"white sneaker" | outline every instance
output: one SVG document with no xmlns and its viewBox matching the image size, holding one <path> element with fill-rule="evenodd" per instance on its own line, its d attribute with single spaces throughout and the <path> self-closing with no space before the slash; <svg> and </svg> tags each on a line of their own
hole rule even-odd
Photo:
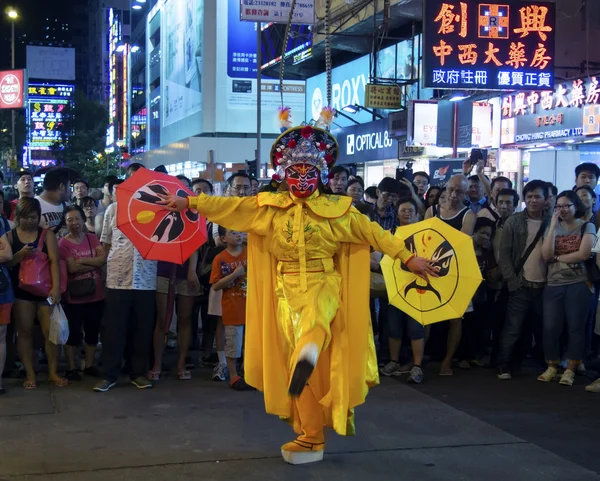
<svg viewBox="0 0 600 481">
<path fill-rule="evenodd" d="M 600 378 L 598 379 L 589 385 L 585 387 L 585 390 L 588 392 L 596 393 L 600 393 Z"/>
<path fill-rule="evenodd" d="M 557 368 L 553 366 L 549 366 L 544 373 L 543 373 L 536 379 L 539 381 L 549 383 L 547 382 L 552 382 L 557 375 Z"/>
<path fill-rule="evenodd" d="M 571 370 L 567 369 L 568 370 L 565 370 L 559 382 L 562 385 L 572 386 L 574 382 L 575 378 L 575 372 Z"/>
<path fill-rule="evenodd" d="M 215 366 L 213 372 L 212 379 L 215 381 L 226 381 L 229 375 L 228 368 L 226 364 L 220 363 Z"/>
</svg>

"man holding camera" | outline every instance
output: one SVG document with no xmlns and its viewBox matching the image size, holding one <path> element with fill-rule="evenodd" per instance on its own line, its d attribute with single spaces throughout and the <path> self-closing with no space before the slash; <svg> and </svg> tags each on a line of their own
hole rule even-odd
<svg viewBox="0 0 600 481">
<path fill-rule="evenodd" d="M 486 153 L 480 149 L 473 149 L 470 156 L 463 162 L 463 175 L 468 178 L 469 183 L 468 192 L 468 197 L 465 203 L 476 215 L 483 209 L 489 209 L 489 203 L 485 193 L 491 191 L 489 180 L 484 174 L 484 170 Z M 476 166 L 476 175 L 469 176 L 474 166 Z"/>
</svg>

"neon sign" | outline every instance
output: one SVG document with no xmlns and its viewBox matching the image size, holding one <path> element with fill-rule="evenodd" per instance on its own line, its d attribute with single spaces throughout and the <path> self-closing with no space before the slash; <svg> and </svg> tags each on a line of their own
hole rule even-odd
<svg viewBox="0 0 600 481">
<path fill-rule="evenodd" d="M 576 79 L 572 81 L 558 84 L 554 90 L 520 92 L 504 96 L 502 100 L 502 144 L 583 136 L 600 135 L 600 78 L 592 77 L 588 79 Z"/>
<path fill-rule="evenodd" d="M 45 100 L 29 100 L 30 138 L 29 143 L 30 149 L 42 147 L 50 147 L 53 143 L 61 140 L 61 129 L 64 118 L 69 101 L 54 99 L 47 99 Z"/>
<path fill-rule="evenodd" d="M 44 84 L 37 84 L 29 83 L 28 92 L 30 98 L 65 98 L 72 99 L 74 95 L 74 85 Z"/>
<path fill-rule="evenodd" d="M 424 71 L 424 87 L 429 88 L 447 89 L 490 90 L 513 89 L 528 90 L 544 88 L 552 89 L 554 85 L 554 33 L 555 5 L 541 2 L 516 2 L 512 0 L 504 0 L 500 4 L 444 0 L 425 0 Z"/>
</svg>

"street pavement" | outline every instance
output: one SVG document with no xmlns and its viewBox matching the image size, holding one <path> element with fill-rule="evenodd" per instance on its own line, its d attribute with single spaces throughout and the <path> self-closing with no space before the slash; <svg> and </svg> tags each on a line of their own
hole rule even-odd
<svg viewBox="0 0 600 481">
<path fill-rule="evenodd" d="M 0 480 L 98 481 L 269 480 L 394 480 L 535 481 L 539 480 L 574 481 L 600 480 L 600 414 L 600 396 L 583 392 L 584 380 L 571 387 L 536 382 L 534 370 L 506 383 L 496 380 L 492 370 L 459 371 L 452 379 L 436 376 L 438 364 L 427 367 L 425 385 L 414 387 L 407 385 L 404 378 L 382 379 L 382 384 L 371 392 L 366 405 L 357 409 L 357 437 L 341 438 L 329 433 L 324 462 L 305 466 L 287 466 L 280 457 L 280 445 L 294 437 L 286 423 L 264 413 L 261 393 L 233 391 L 224 383 L 210 381 L 210 369 L 194 369 L 192 381 L 177 381 L 171 374 L 159 382 L 153 390 L 138 391 L 123 378 L 117 388 L 103 394 L 91 392 L 94 382 L 91 378 L 62 389 L 40 382 L 37 391 L 24 392 L 18 381 L 5 380 L 10 393 L 0 398 Z"/>
</svg>

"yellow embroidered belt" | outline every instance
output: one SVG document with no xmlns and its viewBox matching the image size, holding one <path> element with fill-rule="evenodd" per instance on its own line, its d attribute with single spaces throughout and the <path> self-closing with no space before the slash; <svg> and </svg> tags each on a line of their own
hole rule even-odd
<svg viewBox="0 0 600 481">
<path fill-rule="evenodd" d="M 306 261 L 306 273 L 332 272 L 336 269 L 332 258 L 323 258 L 321 259 L 310 259 Z M 279 261 L 277 267 L 278 274 L 300 274 L 302 271 L 299 261 Z"/>
</svg>

